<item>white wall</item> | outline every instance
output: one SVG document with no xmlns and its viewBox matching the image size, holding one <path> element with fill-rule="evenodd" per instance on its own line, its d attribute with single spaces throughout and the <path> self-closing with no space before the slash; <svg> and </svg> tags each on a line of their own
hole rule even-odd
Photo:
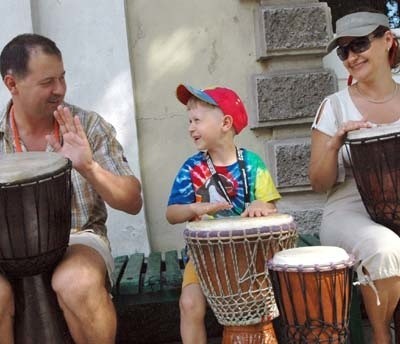
<svg viewBox="0 0 400 344">
<path fill-rule="evenodd" d="M 124 147 L 127 157 L 136 176 L 140 177 L 134 98 L 127 40 L 124 0 L 118 0 L 67 0 L 39 0 L 29 1 L 1 0 L 0 5 L 0 12 L 8 15 L 3 17 L 10 23 L 2 22 L 2 28 L 11 28 L 9 32 L 2 30 L 0 37 L 1 46 L 17 33 L 32 32 L 44 35 L 54 40 L 62 52 L 64 61 L 68 89 L 66 101 L 97 112 L 114 125 L 118 134 L 118 138 Z M 109 212 L 108 229 L 114 256 L 137 251 L 147 253 L 150 249 L 145 220 L 144 211 L 135 217 L 115 210 Z M 1 98 L 2 104 L 8 97 L 2 88 Z"/>
</svg>

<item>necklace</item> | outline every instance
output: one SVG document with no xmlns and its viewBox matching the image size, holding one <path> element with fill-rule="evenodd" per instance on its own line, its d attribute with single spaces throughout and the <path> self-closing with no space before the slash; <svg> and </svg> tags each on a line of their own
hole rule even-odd
<svg viewBox="0 0 400 344">
<path fill-rule="evenodd" d="M 398 91 L 398 85 L 395 81 L 395 86 L 393 91 L 388 97 L 381 100 L 378 100 L 367 97 L 366 95 L 362 93 L 358 86 L 358 83 L 355 84 L 355 88 L 360 97 L 367 101 L 371 103 L 377 104 L 381 104 L 386 103 L 393 99 L 396 95 Z"/>
<path fill-rule="evenodd" d="M 23 150 L 21 145 L 19 133 L 18 129 L 16 125 L 14 113 L 14 108 L 15 107 L 11 106 L 10 113 L 10 117 L 11 127 L 13 135 L 16 152 L 22 152 Z M 55 119 L 54 121 L 54 125 L 53 134 L 58 141 L 59 141 L 59 127 L 58 123 Z"/>
</svg>

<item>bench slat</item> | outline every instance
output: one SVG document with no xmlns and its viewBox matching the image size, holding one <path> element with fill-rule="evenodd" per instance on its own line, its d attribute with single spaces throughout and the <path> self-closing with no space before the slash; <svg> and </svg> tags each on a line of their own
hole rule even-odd
<svg viewBox="0 0 400 344">
<path fill-rule="evenodd" d="M 321 244 L 319 238 L 314 235 L 310 234 L 300 234 L 298 240 L 298 247 L 309 246 L 320 246 Z"/>
<path fill-rule="evenodd" d="M 151 252 L 148 258 L 146 272 L 143 285 L 143 292 L 161 291 L 161 252 Z"/>
<path fill-rule="evenodd" d="M 180 287 L 182 282 L 182 275 L 179 264 L 178 255 L 176 250 L 172 251 L 169 251 L 165 253 L 165 289 L 169 288 L 173 288 Z"/>
<path fill-rule="evenodd" d="M 113 272 L 113 276 L 114 284 L 112 290 L 112 292 L 115 296 L 115 294 L 119 293 L 119 286 L 122 275 L 125 269 L 126 265 L 128 261 L 128 255 L 122 255 L 124 256 L 119 256 L 115 258 L 114 257 L 114 262 L 115 268 Z"/>
<path fill-rule="evenodd" d="M 119 293 L 123 295 L 138 294 L 140 290 L 140 280 L 142 267 L 144 260 L 144 253 L 136 253 L 131 255 L 127 264 L 124 272 L 119 284 Z"/>
</svg>

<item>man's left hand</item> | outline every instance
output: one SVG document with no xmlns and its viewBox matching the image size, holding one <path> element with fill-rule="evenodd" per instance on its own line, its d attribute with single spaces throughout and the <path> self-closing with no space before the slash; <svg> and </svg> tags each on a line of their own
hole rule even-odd
<svg viewBox="0 0 400 344">
<path fill-rule="evenodd" d="M 56 152 L 60 153 L 71 160 L 74 168 L 83 175 L 88 170 L 89 170 L 93 162 L 91 149 L 85 133 L 78 117 L 78 116 L 73 117 L 69 108 L 61 105 L 54 111 L 54 116 L 59 125 L 60 133 L 62 137 L 63 145 L 52 135 L 46 135 L 46 139 Z"/>
</svg>

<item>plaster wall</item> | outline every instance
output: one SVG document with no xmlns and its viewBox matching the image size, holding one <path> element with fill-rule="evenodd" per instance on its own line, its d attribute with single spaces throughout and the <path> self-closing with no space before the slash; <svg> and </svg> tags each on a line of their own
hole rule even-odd
<svg viewBox="0 0 400 344">
<path fill-rule="evenodd" d="M 132 80 L 128 47 L 125 16 L 125 2 L 121 0 L 112 1 L 102 0 L 57 0 L 42 0 L 26 1 L 2 0 L 0 4 L 1 13 L 9 13 L 5 18 L 8 25 L 4 25 L 0 37 L 1 46 L 17 34 L 28 32 L 42 34 L 54 40 L 62 52 L 68 89 L 66 101 L 97 112 L 114 125 L 119 140 L 123 145 L 128 160 L 135 174 L 140 178 L 140 173 Z M 108 231 L 114 256 L 137 251 L 147 253 L 150 249 L 147 234 L 144 211 L 135 217 L 109 208 Z M 2 85 L 1 101 L 3 105 L 8 99 L 8 94 Z"/>
<path fill-rule="evenodd" d="M 237 91 L 247 108 L 250 117 L 255 116 L 252 97 L 251 75 L 260 73 L 267 68 L 272 69 L 276 68 L 276 63 L 260 63 L 256 61 L 255 32 L 254 14 L 259 5 L 257 1 L 222 0 L 187 1 L 173 0 L 163 1 L 127 0 L 127 16 L 129 39 L 132 58 L 141 166 L 145 197 L 147 220 L 151 245 L 153 250 L 165 250 L 183 247 L 182 233 L 184 225 L 169 225 L 165 218 L 165 213 L 168 197 L 175 175 L 186 158 L 195 153 L 195 147 L 189 138 L 187 113 L 184 106 L 175 99 L 175 91 L 178 83 L 187 83 L 200 88 L 212 85 L 225 85 Z M 249 148 L 265 158 L 265 141 L 273 137 L 273 130 L 265 128 L 255 131 L 247 128 L 237 138 L 237 145 Z M 280 65 L 290 68 L 316 63 L 310 58 L 299 65 L 299 61 L 283 58 Z M 290 133 L 291 129 L 283 128 L 274 135 L 286 132 Z M 304 128 L 304 132 L 308 134 L 308 128 Z"/>
</svg>

